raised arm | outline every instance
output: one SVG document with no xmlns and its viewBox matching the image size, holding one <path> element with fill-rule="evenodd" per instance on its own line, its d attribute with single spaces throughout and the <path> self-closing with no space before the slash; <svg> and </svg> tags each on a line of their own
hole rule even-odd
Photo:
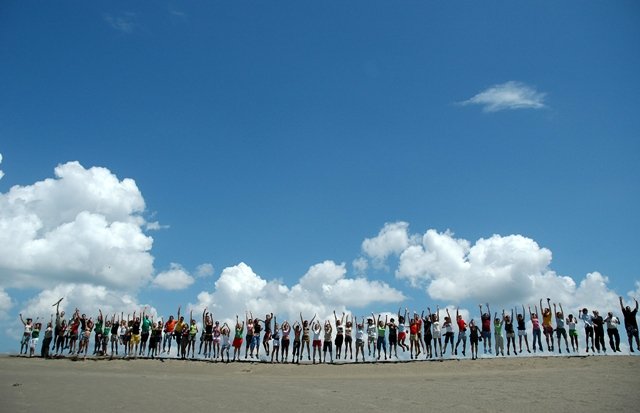
<svg viewBox="0 0 640 413">
<path fill-rule="evenodd" d="M 207 307 L 205 307 L 203 311 L 202 318 L 202 320 L 203 326 L 206 322 L 206 315 Z"/>
<path fill-rule="evenodd" d="M 482 304 L 479 304 L 480 318 L 481 320 L 482 318 L 482 314 L 483 316 L 482 309 Z"/>
<path fill-rule="evenodd" d="M 491 311 L 489 305 L 489 303 L 486 303 L 487 309 L 487 315 L 488 313 L 490 317 Z M 524 305 L 523 307 L 523 314 L 524 312 Z"/>
</svg>

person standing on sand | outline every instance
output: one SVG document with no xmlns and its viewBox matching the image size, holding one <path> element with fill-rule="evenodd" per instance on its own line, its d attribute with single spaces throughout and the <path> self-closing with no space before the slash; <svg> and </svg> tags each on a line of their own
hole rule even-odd
<svg viewBox="0 0 640 413">
<path fill-rule="evenodd" d="M 585 335 L 586 351 L 588 354 L 589 350 L 589 341 L 591 341 L 591 349 L 592 353 L 595 353 L 594 344 L 594 339 L 593 335 L 594 335 L 593 327 L 592 316 L 588 314 L 588 309 L 584 307 L 581 311 L 579 318 L 584 322 L 585 331 Z"/>
<path fill-rule="evenodd" d="M 553 336 L 552 315 L 550 303 L 550 298 L 547 298 L 547 308 L 543 308 L 542 299 L 540 299 L 540 306 L 542 314 L 542 320 L 543 333 L 545 336 L 548 351 L 552 352 L 554 351 Z"/>
<path fill-rule="evenodd" d="M 470 344 L 471 350 L 472 360 L 478 359 L 478 345 L 480 337 L 480 330 L 475 323 L 473 319 L 469 322 L 470 338 Z"/>
<path fill-rule="evenodd" d="M 280 327 L 275 316 L 273 316 L 274 328 L 271 334 L 272 349 L 271 350 L 271 362 L 273 363 L 275 355 L 275 360 L 278 364 L 279 360 L 278 358 L 280 351 Z"/>
<path fill-rule="evenodd" d="M 494 327 L 495 349 L 495 354 L 497 357 L 499 353 L 502 356 L 504 356 L 504 339 L 502 334 L 502 330 L 504 323 L 504 318 L 499 318 L 496 311 L 494 318 Z M 534 351 L 535 353 L 535 346 Z"/>
<path fill-rule="evenodd" d="M 307 351 L 308 360 L 311 360 L 310 339 L 310 328 L 316 317 L 316 315 L 309 321 L 304 319 L 301 312 L 300 314 L 302 333 L 302 343 L 301 356 L 304 356 L 304 350 L 306 345 Z M 300 357 L 299 355 L 298 362 L 299 362 Z"/>
<path fill-rule="evenodd" d="M 432 323 L 430 311 L 428 315 L 425 318 L 424 311 L 421 314 L 421 321 L 423 325 L 424 339 L 424 348 L 426 355 L 425 359 L 433 358 L 433 354 L 432 339 L 433 338 L 432 331 Z"/>
<path fill-rule="evenodd" d="M 41 349 L 41 358 L 49 358 L 50 356 L 49 352 L 51 347 L 51 343 L 53 336 L 53 316 L 51 316 L 50 322 L 48 322 L 44 335 L 44 337 Z"/>
<path fill-rule="evenodd" d="M 561 338 L 564 337 L 565 344 L 566 348 L 566 352 L 569 353 L 569 350 L 566 329 L 565 330 L 564 311 L 560 302 L 559 305 L 560 310 L 558 313 L 555 302 L 554 305 L 554 311 L 556 318 L 556 336 L 558 344 L 558 350 L 561 355 Z"/>
<path fill-rule="evenodd" d="M 230 329 L 227 323 L 225 322 L 222 327 L 220 331 L 221 331 L 221 344 L 220 357 L 222 362 L 224 362 L 224 357 L 226 353 L 227 359 L 226 363 L 230 362 L 229 356 L 230 344 Z"/>
<path fill-rule="evenodd" d="M 389 331 L 389 358 L 391 358 L 392 354 L 394 354 L 397 359 L 397 351 L 398 331 L 398 327 L 395 323 L 394 318 L 390 318 L 387 324 Z"/>
<path fill-rule="evenodd" d="M 399 308 L 397 313 L 398 319 L 398 343 L 402 349 L 403 352 L 409 350 L 409 347 L 406 343 L 406 323 L 405 325 L 407 314 L 407 309 L 405 308 L 404 316 L 401 313 L 401 308 Z"/>
<path fill-rule="evenodd" d="M 455 347 L 454 351 L 454 355 L 457 355 L 458 353 L 457 349 L 460 342 L 462 341 L 462 355 L 465 356 L 466 354 L 466 346 L 467 338 L 466 334 L 467 330 L 467 323 L 463 320 L 462 315 L 459 314 L 459 310 L 457 307 L 456 312 L 456 321 L 458 326 L 459 332 L 457 341 Z"/>
<path fill-rule="evenodd" d="M 522 313 L 518 313 L 516 316 L 517 322 L 517 326 L 519 342 L 519 352 L 522 353 L 522 342 L 523 336 L 526 345 L 527 353 L 531 353 L 529 346 L 527 333 L 526 332 L 526 328 L 524 315 L 525 309 L 524 305 L 522 305 Z"/>
<path fill-rule="evenodd" d="M 635 338 L 636 344 L 636 348 L 640 351 L 640 339 L 638 330 L 638 326 L 637 322 L 636 317 L 638 310 L 638 301 L 634 297 L 635 305 L 635 309 L 631 310 L 629 306 L 624 307 L 623 300 L 620 295 L 619 299 L 622 312 L 624 320 L 625 328 L 627 333 L 630 351 L 630 352 L 634 352 L 633 347 L 633 338 Z"/>
<path fill-rule="evenodd" d="M 291 326 L 286 319 L 281 326 L 282 335 L 281 348 L 281 360 L 285 363 L 287 363 L 289 354 L 290 340 Z"/>
<path fill-rule="evenodd" d="M 441 354 L 441 358 L 446 352 L 449 342 L 451 346 L 451 351 L 453 354 L 454 346 L 454 338 L 453 327 L 450 314 L 448 308 L 446 308 L 446 312 L 447 316 L 446 315 L 444 319 L 443 328 L 445 333 L 444 348 Z"/>
<path fill-rule="evenodd" d="M 349 353 L 349 358 L 353 360 L 353 336 L 352 338 L 353 323 L 348 315 L 346 316 L 345 331 L 345 348 L 344 357 L 346 360 L 347 350 Z"/>
<path fill-rule="evenodd" d="M 333 313 L 336 326 L 335 348 L 336 350 L 336 359 L 340 359 L 342 352 L 342 347 L 344 340 L 344 327 L 343 322 L 344 324 L 345 312 L 342 313 L 342 316 L 339 320 L 334 309 Z"/>
<path fill-rule="evenodd" d="M 542 352 L 544 351 L 542 346 L 541 339 L 541 332 L 540 323 L 537 306 L 538 305 L 534 306 L 535 312 L 531 312 L 530 304 L 528 308 L 530 315 L 530 319 L 532 323 L 533 352 L 536 353 L 536 343 L 540 351 Z"/>
<path fill-rule="evenodd" d="M 246 328 L 247 330 L 245 338 L 246 343 L 245 344 L 245 352 L 244 359 L 247 359 L 248 353 L 250 349 L 253 342 L 253 330 L 254 326 L 253 317 L 251 312 L 245 312 Z M 251 350 L 251 359 L 253 356 L 253 350 Z"/>
<path fill-rule="evenodd" d="M 364 317 L 360 324 L 357 323 L 357 317 L 354 316 L 354 322 L 356 325 L 356 356 L 355 361 L 358 362 L 358 355 L 360 351 L 362 357 L 362 361 L 365 362 L 364 349 L 365 328 L 364 325 Z"/>
<path fill-rule="evenodd" d="M 173 315 L 170 315 L 167 321 L 164 326 L 164 335 L 162 345 L 162 353 L 170 353 L 172 341 L 174 333 L 175 328 L 178 321 L 174 319 Z"/>
<path fill-rule="evenodd" d="M 491 352 L 491 313 L 490 308 L 488 303 L 486 303 L 487 311 L 486 313 L 483 313 L 483 307 L 481 303 L 479 306 L 480 310 L 481 330 L 481 336 L 483 343 L 483 348 L 484 354 L 487 354 L 487 347 L 490 354 Z"/>
<path fill-rule="evenodd" d="M 319 362 L 322 362 L 321 355 L 321 341 L 320 336 L 321 338 L 322 329 L 319 321 L 317 321 L 312 325 L 313 339 L 312 344 L 313 350 L 313 354 L 312 358 L 313 360 L 313 364 L 317 363 L 316 362 L 316 354 L 318 352 Z"/>
<path fill-rule="evenodd" d="M 578 336 L 576 327 L 577 323 L 577 319 L 572 315 L 574 314 L 569 314 L 567 320 L 566 318 L 566 323 L 569 329 L 569 335 L 572 347 L 573 352 L 579 353 Z"/>
<path fill-rule="evenodd" d="M 620 352 L 620 336 L 618 330 L 618 325 L 620 325 L 620 322 L 618 318 L 614 316 L 612 312 L 608 312 L 608 316 L 604 320 L 607 326 L 607 332 L 609 339 L 609 343 L 612 351 L 616 352 Z"/>
<path fill-rule="evenodd" d="M 433 342 L 433 351 L 436 357 L 438 357 L 438 346 L 440 350 L 440 358 L 444 357 L 443 356 L 443 352 L 441 334 L 442 336 L 439 315 L 439 306 L 436 307 L 436 312 L 432 314 L 430 308 L 428 307 L 429 316 L 431 317 L 432 332 Z"/>
<path fill-rule="evenodd" d="M 384 360 L 387 360 L 386 335 L 386 329 L 389 317 L 385 316 L 385 320 L 386 321 L 382 322 L 378 314 L 377 321 L 377 341 L 376 346 L 378 355 L 376 360 L 380 360 L 381 356 L 381 350 L 384 350 Z M 372 312 L 372 317 L 375 317 L 373 313 Z"/>
<path fill-rule="evenodd" d="M 368 353 L 371 357 L 371 350 L 373 347 L 373 358 L 376 359 L 376 350 L 377 332 L 377 328 L 375 324 L 375 318 L 367 318 L 367 335 Z M 417 337 L 414 333 L 414 340 L 417 344 Z M 417 324 L 414 319 L 414 325 L 417 330 Z"/>
<path fill-rule="evenodd" d="M 513 349 L 514 355 L 517 355 L 515 340 L 515 335 L 513 323 L 513 318 L 514 312 L 512 308 L 511 312 L 511 316 L 505 314 L 505 312 L 503 309 L 503 317 L 505 330 L 507 338 L 507 355 L 510 355 L 510 343 Z"/>
<path fill-rule="evenodd" d="M 594 339 L 597 352 L 600 353 L 600 350 L 602 347 L 602 351 L 606 353 L 606 349 L 604 339 L 604 318 L 600 315 L 598 310 L 593 310 L 592 313 L 593 313 L 592 320 L 595 339 Z"/>
<path fill-rule="evenodd" d="M 240 324 L 238 315 L 236 315 L 235 333 L 233 342 L 234 352 L 233 357 L 233 361 L 240 360 L 240 356 L 243 340 L 244 325 L 244 321 Z"/>
<path fill-rule="evenodd" d="M 118 353 L 119 332 L 119 328 L 120 322 L 116 318 L 116 314 L 113 314 L 111 321 L 111 338 L 110 336 L 111 350 L 110 354 L 112 358 L 114 354 L 114 349 L 116 356 Z"/>
<path fill-rule="evenodd" d="M 22 315 L 21 312 L 19 315 L 20 319 L 23 324 L 24 328 L 21 342 L 20 353 L 22 356 L 23 352 L 23 347 L 25 356 L 29 350 L 29 344 L 32 336 L 33 326 L 33 322 L 31 318 L 27 318 L 25 322 Z"/>
<path fill-rule="evenodd" d="M 326 357 L 327 349 L 331 359 L 331 363 L 333 363 L 332 346 L 332 330 L 333 332 L 332 326 L 329 320 L 326 320 L 324 326 L 324 330 L 323 351 L 324 363 L 327 363 Z"/>
</svg>

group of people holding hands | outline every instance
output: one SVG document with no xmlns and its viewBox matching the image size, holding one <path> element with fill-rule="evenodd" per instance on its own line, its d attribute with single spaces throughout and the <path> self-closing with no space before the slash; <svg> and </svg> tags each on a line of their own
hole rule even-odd
<svg viewBox="0 0 640 413">
<path fill-rule="evenodd" d="M 233 327 L 215 320 L 212 313 L 204 310 L 199 324 L 190 310 L 188 322 L 178 307 L 177 317 L 169 316 L 167 320 L 155 319 L 143 309 L 139 315 L 103 315 L 101 309 L 95 321 L 76 309 L 68 320 L 59 308 L 61 299 L 53 305 L 56 309 L 55 320 L 53 314 L 43 331 L 41 320 L 20 317 L 24 327 L 20 354 L 34 355 L 42 334 L 40 356 L 45 357 L 72 355 L 86 357 L 89 353 L 90 338 L 94 337 L 92 355 L 116 357 L 159 357 L 163 354 L 169 355 L 174 341 L 177 348 L 177 357 L 184 359 L 202 358 L 229 362 L 244 359 L 265 360 L 259 356 L 262 349 L 267 361 L 300 363 L 305 358 L 313 363 L 332 362 L 336 360 L 352 360 L 359 361 L 398 358 L 398 349 L 409 354 L 409 359 L 416 360 L 422 355 L 427 359 L 442 358 L 446 354 L 466 356 L 468 339 L 472 359 L 478 358 L 480 341 L 483 353 L 504 356 L 506 339 L 506 355 L 537 352 L 579 353 L 578 324 L 583 323 L 586 353 L 606 353 L 605 334 L 606 330 L 611 351 L 620 352 L 619 319 L 611 311 L 604 317 L 596 310 L 580 309 L 577 316 L 566 314 L 561 304 L 552 303 L 548 297 L 545 304 L 541 299 L 538 305 L 492 313 L 489 304 L 479 305 L 478 321 L 472 319 L 467 323 L 457 309 L 453 319 L 448 308 L 409 313 L 407 309 L 393 314 L 359 317 L 343 313 L 339 316 L 333 311 L 333 320 L 305 319 L 301 313 L 299 320 L 279 322 L 273 312 L 260 319 L 248 311 L 243 319 L 237 316 Z M 637 320 L 638 300 L 633 310 L 619 298 L 630 352 L 640 348 Z M 526 322 L 531 321 L 531 347 Z"/>
</svg>

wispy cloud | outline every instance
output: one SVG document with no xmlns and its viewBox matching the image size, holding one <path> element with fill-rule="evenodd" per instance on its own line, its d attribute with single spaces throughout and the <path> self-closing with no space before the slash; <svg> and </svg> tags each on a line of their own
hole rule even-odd
<svg viewBox="0 0 640 413">
<path fill-rule="evenodd" d="M 479 105 L 483 106 L 483 111 L 488 112 L 494 112 L 503 110 L 524 109 L 539 109 L 545 107 L 544 100 L 546 93 L 538 92 L 536 89 L 518 81 L 509 81 L 505 83 L 492 86 L 469 99 L 459 103 L 462 105 Z"/>
<path fill-rule="evenodd" d="M 129 34 L 132 33 L 136 25 L 135 22 L 135 13 L 131 12 L 125 12 L 118 16 L 114 16 L 110 14 L 106 14 L 103 19 L 114 29 L 123 33 Z"/>
</svg>

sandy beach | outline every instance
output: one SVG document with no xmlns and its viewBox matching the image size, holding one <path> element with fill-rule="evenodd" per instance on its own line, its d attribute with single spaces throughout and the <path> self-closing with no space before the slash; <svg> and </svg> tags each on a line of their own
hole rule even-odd
<svg viewBox="0 0 640 413">
<path fill-rule="evenodd" d="M 246 362 L 229 364 L 172 360 L 114 360 L 88 359 L 84 361 L 32 359 L 0 356 L 0 395 L 3 401 L 3 412 L 75 411 L 83 406 L 90 412 L 137 411 L 209 411 L 218 410 L 243 412 L 264 411 L 328 412 L 333 411 L 425 411 L 429 410 L 509 412 L 514 411 L 582 412 L 597 411 L 638 411 L 640 357 L 624 356 L 592 357 L 551 357 L 492 359 L 432 362 L 326 365 L 304 365 L 253 363 Z"/>
</svg>

